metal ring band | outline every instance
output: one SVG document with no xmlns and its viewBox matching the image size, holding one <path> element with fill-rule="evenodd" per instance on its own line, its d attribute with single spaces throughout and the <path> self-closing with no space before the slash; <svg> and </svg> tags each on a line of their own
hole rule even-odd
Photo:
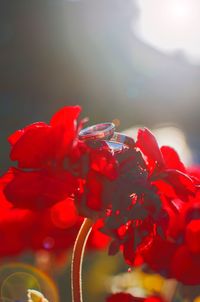
<svg viewBox="0 0 200 302">
<path fill-rule="evenodd" d="M 115 125 L 112 123 L 101 123 L 99 124 L 93 125 L 81 130 L 79 134 L 79 139 L 84 140 L 110 140 L 114 133 L 115 129 Z"/>
<path fill-rule="evenodd" d="M 133 147 L 135 144 L 135 143 L 134 139 L 124 134 L 116 132 L 114 132 L 114 133 L 110 140 L 112 142 L 120 143 L 125 145 L 129 147 Z"/>
</svg>

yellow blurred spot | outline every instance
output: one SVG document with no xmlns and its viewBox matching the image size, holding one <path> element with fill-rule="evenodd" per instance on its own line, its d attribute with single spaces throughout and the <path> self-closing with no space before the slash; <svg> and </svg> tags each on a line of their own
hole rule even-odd
<svg viewBox="0 0 200 302">
<path fill-rule="evenodd" d="M 194 302 L 200 302 L 200 296 L 196 297 L 193 301 Z"/>
<path fill-rule="evenodd" d="M 148 290 L 148 291 L 153 293 L 156 292 L 158 293 L 161 292 L 164 284 L 164 279 L 160 276 L 156 274 L 152 274 L 154 275 L 145 275 L 143 279 L 143 284 L 144 288 Z"/>
</svg>

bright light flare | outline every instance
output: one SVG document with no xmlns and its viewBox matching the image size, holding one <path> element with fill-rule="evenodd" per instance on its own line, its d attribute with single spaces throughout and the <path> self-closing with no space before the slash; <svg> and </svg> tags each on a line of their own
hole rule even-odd
<svg viewBox="0 0 200 302">
<path fill-rule="evenodd" d="M 146 42 L 162 51 L 172 52 L 181 50 L 188 56 L 191 61 L 196 62 L 200 62 L 200 1 L 198 0 L 137 0 L 140 13 L 139 16 L 138 23 L 133 25 L 133 29 L 136 35 L 138 36 Z"/>
<path fill-rule="evenodd" d="M 191 6 L 189 2 L 179 1 L 173 1 L 173 3 L 171 3 L 168 9 L 169 13 L 169 17 L 179 20 L 183 20 L 181 21 L 185 22 L 191 18 L 194 12 L 193 11 Z"/>
</svg>

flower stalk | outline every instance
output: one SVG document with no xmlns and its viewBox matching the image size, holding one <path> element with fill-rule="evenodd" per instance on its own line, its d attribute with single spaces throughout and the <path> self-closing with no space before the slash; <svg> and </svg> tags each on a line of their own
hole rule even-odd
<svg viewBox="0 0 200 302">
<path fill-rule="evenodd" d="M 74 246 L 72 255 L 71 272 L 71 280 L 72 298 L 72 302 L 83 302 L 82 293 L 82 265 L 85 248 L 87 241 L 88 238 L 92 229 L 93 223 L 92 219 L 86 218 L 83 222 L 76 239 Z"/>
</svg>

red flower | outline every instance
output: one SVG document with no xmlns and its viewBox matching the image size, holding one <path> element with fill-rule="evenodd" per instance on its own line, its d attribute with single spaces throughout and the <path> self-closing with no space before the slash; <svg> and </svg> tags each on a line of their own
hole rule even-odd
<svg viewBox="0 0 200 302">
<path fill-rule="evenodd" d="M 141 151 L 145 156 L 150 170 L 155 169 L 156 164 L 157 165 L 161 168 L 164 166 L 164 160 L 161 152 L 158 146 L 158 144 L 155 138 L 151 132 L 146 128 L 142 129 L 139 129 L 137 138 L 136 145 Z"/>
<path fill-rule="evenodd" d="M 182 201 L 187 201 L 189 196 L 194 195 L 196 190 L 193 179 L 188 175 L 184 166 L 175 150 L 167 146 L 159 147 L 154 136 L 148 129 L 144 128 L 139 130 L 136 145 L 141 151 L 145 157 L 148 168 L 150 174 L 149 176 L 151 180 L 158 188 L 161 194 L 165 194 L 171 198 L 180 198 L 184 200 Z"/>
<path fill-rule="evenodd" d="M 19 168 L 43 168 L 44 166 L 48 166 L 52 164 L 52 161 L 56 163 L 60 162 L 67 156 L 71 153 L 77 142 L 78 129 L 77 124 L 77 119 L 79 115 L 81 110 L 79 106 L 74 106 L 70 107 L 64 107 L 55 114 L 52 117 L 49 125 L 41 122 L 30 125 L 21 130 L 17 131 L 9 137 L 9 141 L 12 147 L 10 156 L 12 161 L 18 161 Z"/>
<path fill-rule="evenodd" d="M 18 167 L 10 169 L 4 177 L 4 191 L 7 199 L 17 208 L 26 208 L 36 211 L 32 214 L 39 235 L 35 237 L 33 227 L 29 231 L 33 239 L 26 244 L 27 248 L 36 249 L 45 247 L 50 250 L 61 250 L 71 245 L 81 220 L 78 213 L 85 217 L 91 217 L 95 222 L 98 218 L 102 218 L 103 224 L 101 228 L 102 233 L 112 238 L 109 253 L 114 254 L 121 248 L 123 249 L 124 257 L 129 264 L 134 264 L 135 258 L 138 254 L 157 270 L 163 270 L 170 275 L 173 259 L 181 245 L 187 245 L 190 254 L 199 252 L 194 242 L 195 238 L 199 238 L 199 234 L 193 223 L 185 220 L 186 214 L 182 215 L 182 208 L 177 206 L 176 200 L 186 201 L 190 200 L 195 196 L 198 182 L 197 178 L 191 177 L 173 149 L 169 147 L 159 147 L 155 138 L 149 130 L 145 129 L 139 130 L 136 144 L 115 153 L 105 142 L 83 142 L 78 139 L 78 133 L 82 124 L 78 125 L 77 119 L 80 112 L 80 106 L 62 108 L 53 116 L 49 124 L 43 123 L 36 123 L 14 133 L 9 139 L 11 146 L 11 159 L 18 161 Z M 158 249 L 160 254 L 167 257 L 166 266 L 159 260 L 157 267 L 152 260 L 153 256 Z M 178 215 L 177 226 L 173 229 L 174 221 L 174 215 Z M 69 240 L 62 240 L 67 235 Z M 63 211 L 67 212 L 66 217 Z"/>
<path fill-rule="evenodd" d="M 132 296 L 131 294 L 125 293 L 116 293 L 118 294 L 113 294 L 107 297 L 106 302 L 122 302 L 120 301 L 127 302 L 138 302 L 142 301 L 144 302 L 145 300 L 145 298 L 141 298 Z"/>
<path fill-rule="evenodd" d="M 77 182 L 75 177 L 67 171 L 61 170 L 48 169 L 44 169 L 32 171 L 25 171 L 14 168 L 11 168 L 7 173 L 12 175 L 12 179 L 7 184 L 4 190 L 5 194 L 7 198 L 15 207 L 20 208 L 28 208 L 34 210 L 39 210 L 47 208 L 51 206 L 57 202 L 64 199 L 69 196 L 70 196 L 76 191 L 77 187 Z"/>
<path fill-rule="evenodd" d="M 80 215 L 88 217 L 93 217 L 95 218 L 105 216 L 106 211 L 109 207 L 112 202 L 106 193 L 106 190 L 112 190 L 112 185 L 118 177 L 118 162 L 114 155 L 114 153 L 109 149 L 107 145 L 103 144 L 96 148 L 96 146 L 88 147 L 87 151 L 82 158 L 81 169 L 81 173 L 79 172 L 81 176 L 80 180 L 80 190 L 75 195 L 75 199 L 79 209 Z"/>
<path fill-rule="evenodd" d="M 187 246 L 183 245 L 178 248 L 177 249 L 176 253 L 173 258 L 171 266 L 172 266 L 172 276 L 183 283 L 189 285 L 196 285 L 200 284 L 200 255 L 198 254 L 194 254 L 190 252 Z"/>
<path fill-rule="evenodd" d="M 18 162 L 19 169 L 12 168 L 7 174 L 12 174 L 12 178 L 5 188 L 5 193 L 8 200 L 16 207 L 38 210 L 49 207 L 59 201 L 73 195 L 78 188 L 78 180 L 76 168 L 74 161 L 81 156 L 81 152 L 85 152 L 83 147 L 83 143 L 78 141 L 78 133 L 79 129 L 76 122 L 80 112 L 80 106 L 65 107 L 58 111 L 52 118 L 49 125 L 41 122 L 30 125 L 21 130 L 17 131 L 8 138 L 12 146 L 10 158 Z"/>
<path fill-rule="evenodd" d="M 69 198 L 63 200 L 48 208 L 41 209 L 40 211 L 32 211 L 24 209 L 16 209 L 8 202 L 3 193 L 3 189 L 12 176 L 12 173 L 7 173 L 1 178 L 0 185 L 0 240 L 4 243 L 0 245 L 0 258 L 17 255 L 30 250 L 34 251 L 41 250 L 45 250 L 51 253 L 55 253 L 56 255 L 72 247 L 73 245 L 79 229 L 83 220 L 79 215 L 73 199 Z M 109 238 L 105 235 L 99 232 L 100 225 L 100 221 L 94 228 L 89 239 L 88 246 L 89 249 L 94 249 L 105 248 L 109 242 Z"/>
<path fill-rule="evenodd" d="M 135 297 L 130 294 L 121 292 L 121 293 L 114 294 L 107 297 L 106 302 L 122 302 L 120 301 L 127 302 L 159 302 L 165 302 L 163 298 L 154 296 L 146 298 Z"/>
</svg>

